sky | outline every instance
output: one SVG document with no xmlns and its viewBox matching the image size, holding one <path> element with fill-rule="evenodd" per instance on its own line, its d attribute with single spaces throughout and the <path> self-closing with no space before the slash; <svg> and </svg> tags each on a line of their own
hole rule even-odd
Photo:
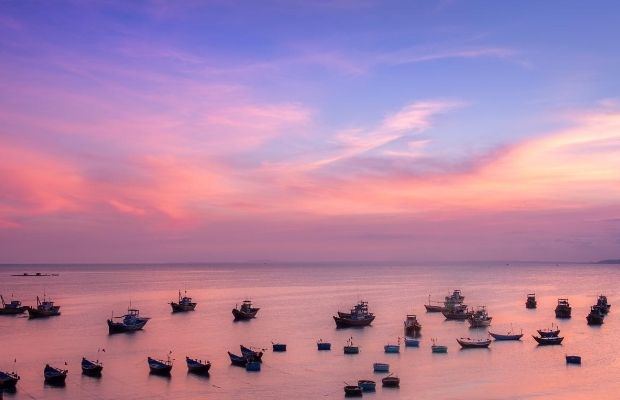
<svg viewBox="0 0 620 400">
<path fill-rule="evenodd" d="M 497 260 L 586 261 L 620 257 L 620 23 L 620 3 L 613 1 L 376 1 L 372 0 L 244 1 L 6 1 L 0 2 L 0 263 L 287 261 L 419 261 Z"/>
</svg>

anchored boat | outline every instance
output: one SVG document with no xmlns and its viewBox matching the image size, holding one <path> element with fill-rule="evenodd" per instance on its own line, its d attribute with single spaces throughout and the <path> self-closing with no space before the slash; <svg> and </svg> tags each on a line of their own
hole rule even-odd
<svg viewBox="0 0 620 400">
<path fill-rule="evenodd" d="M 601 294 L 598 298 L 597 301 L 597 305 L 601 310 L 604 314 L 606 314 L 610 311 L 611 305 L 612 304 L 609 304 L 606 296 Z"/>
<path fill-rule="evenodd" d="M 64 385 L 68 372 L 67 370 L 62 369 L 53 367 L 46 363 L 44 370 L 44 379 L 45 383 L 52 385 Z"/>
<path fill-rule="evenodd" d="M 101 375 L 103 367 L 103 364 L 97 360 L 95 361 L 89 360 L 83 357 L 81 362 L 81 366 L 83 374 L 90 376 L 94 376 L 96 377 Z"/>
<path fill-rule="evenodd" d="M 512 329 L 505 334 L 501 334 L 490 332 L 488 333 L 497 341 L 502 341 L 519 340 L 522 338 L 523 334 L 522 330 L 521 333 L 517 334 L 512 333 Z"/>
<path fill-rule="evenodd" d="M 0 371 L 0 391 L 3 389 L 11 389 L 15 388 L 16 384 L 20 380 L 20 376 L 15 372 L 10 372 Z"/>
<path fill-rule="evenodd" d="M 359 347 L 354 345 L 353 342 L 352 337 L 350 337 L 347 342 L 343 349 L 344 354 L 358 354 L 359 352 Z"/>
<path fill-rule="evenodd" d="M 542 337 L 534 336 L 533 334 L 533 338 L 537 341 L 539 345 L 560 345 L 562 342 L 564 338 L 562 337 L 557 336 L 553 337 Z"/>
<path fill-rule="evenodd" d="M 152 374 L 165 375 L 170 375 L 171 370 L 173 366 L 173 362 L 171 359 L 169 353 L 167 360 L 163 360 L 157 359 L 151 357 L 147 357 L 147 360 L 150 371 Z"/>
<path fill-rule="evenodd" d="M 368 311 L 368 302 L 364 301 L 361 301 L 353 307 L 349 313 L 338 312 L 338 316 L 333 316 L 334 320 L 336 324 L 337 328 L 356 327 L 367 326 L 371 324 L 375 318 L 374 314 Z"/>
<path fill-rule="evenodd" d="M 595 306 L 591 306 L 591 308 L 590 312 L 587 316 L 586 318 L 588 326 L 589 325 L 602 325 L 604 322 L 605 313 L 603 311 L 598 305 L 593 305 Z"/>
<path fill-rule="evenodd" d="M 420 332 L 421 332 L 422 326 L 417 319 L 417 316 L 412 314 L 407 314 L 404 323 L 404 336 L 415 337 L 419 336 Z"/>
<path fill-rule="evenodd" d="M 475 312 L 469 314 L 467 318 L 471 328 L 486 327 L 490 326 L 492 318 L 488 314 L 485 306 L 479 306 Z"/>
<path fill-rule="evenodd" d="M 260 351 L 256 351 L 250 348 L 240 345 L 240 349 L 243 357 L 244 357 L 249 361 L 263 362 L 262 361 L 263 351 L 259 350 Z"/>
<path fill-rule="evenodd" d="M 2 304 L 2 308 L 0 308 L 0 315 L 13 315 L 20 314 L 24 313 L 27 309 L 27 307 L 22 305 L 21 301 L 12 299 L 10 303 L 6 303 L 2 295 L 0 297 Z"/>
<path fill-rule="evenodd" d="M 465 338 L 459 338 L 455 340 L 460 344 L 462 348 L 488 348 L 492 340 L 488 339 Z"/>
<path fill-rule="evenodd" d="M 557 327 L 556 325 L 554 328 L 554 324 L 552 324 L 551 328 L 537 330 L 538 333 L 540 337 L 556 337 L 559 335 L 560 331 Z"/>
<path fill-rule="evenodd" d="M 141 317 L 138 309 L 129 308 L 126 314 L 122 316 L 118 317 L 112 316 L 107 322 L 109 329 L 109 334 L 121 333 L 126 332 L 131 332 L 143 329 L 143 328 L 150 319 L 149 317 Z"/>
<path fill-rule="evenodd" d="M 186 362 L 188 369 L 188 371 L 197 374 L 208 374 L 211 364 L 209 361 L 205 361 L 197 359 L 189 358 L 191 357 L 186 356 Z"/>
<path fill-rule="evenodd" d="M 358 380 L 358 385 L 363 392 L 371 392 L 376 390 L 376 385 L 375 381 L 369 380 Z"/>
<path fill-rule="evenodd" d="M 60 315 L 60 306 L 56 306 L 51 299 L 46 299 L 45 293 L 42 302 L 37 295 L 37 304 L 36 308 L 30 307 L 27 308 L 29 314 L 29 318 L 33 319 L 36 318 L 44 318 L 52 316 L 56 316 Z"/>
<path fill-rule="evenodd" d="M 317 350 L 322 351 L 327 351 L 331 350 L 331 343 L 327 342 L 323 342 L 320 338 L 318 342 L 317 340 Z"/>
<path fill-rule="evenodd" d="M 435 301 L 431 301 L 431 295 L 429 295 L 428 300 L 428 304 L 424 305 L 427 312 L 434 313 L 440 312 L 443 310 L 444 306 L 443 307 L 443 302 Z"/>
<path fill-rule="evenodd" d="M 232 311 L 235 320 L 248 320 L 256 317 L 256 315 L 260 309 L 252 306 L 252 302 L 249 300 L 244 300 L 240 306 L 236 306 Z"/>
<path fill-rule="evenodd" d="M 568 299 L 564 298 L 560 298 L 559 300 L 558 298 L 558 303 L 555 309 L 555 312 L 556 318 L 564 319 L 571 318 L 571 310 L 572 310 L 568 301 Z"/>
<path fill-rule="evenodd" d="M 178 302 L 169 302 L 172 308 L 172 312 L 181 312 L 194 311 L 197 303 L 192 301 L 192 298 L 187 296 L 187 291 L 185 291 L 185 295 L 181 296 L 181 292 L 179 290 L 178 297 Z"/>
<path fill-rule="evenodd" d="M 385 363 L 374 363 L 373 366 L 373 371 L 376 372 L 386 373 L 389 372 L 389 364 Z"/>
<path fill-rule="evenodd" d="M 398 377 L 390 375 L 382 379 L 382 383 L 384 387 L 399 387 L 400 380 Z"/>
<path fill-rule="evenodd" d="M 527 295 L 527 297 L 525 305 L 527 309 L 533 309 L 537 308 L 537 303 L 536 298 L 534 293 L 531 293 Z"/>
</svg>

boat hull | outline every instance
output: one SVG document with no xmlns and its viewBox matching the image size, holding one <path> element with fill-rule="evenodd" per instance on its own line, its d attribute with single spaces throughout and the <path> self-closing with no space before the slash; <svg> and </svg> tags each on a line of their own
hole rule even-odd
<svg viewBox="0 0 620 400">
<path fill-rule="evenodd" d="M 334 316 L 333 317 L 336 324 L 337 328 L 360 327 L 368 326 L 374 321 L 375 317 L 374 315 L 363 319 L 355 319 L 345 318 Z"/>
<path fill-rule="evenodd" d="M 44 372 L 44 380 L 47 384 L 60 386 L 65 384 L 66 379 L 68 371 L 55 368 L 46 365 Z"/>
<path fill-rule="evenodd" d="M 238 356 L 229 352 L 228 353 L 229 357 L 232 365 L 243 367 L 245 367 L 246 366 L 248 362 L 247 358 L 246 358 L 242 356 Z"/>
<path fill-rule="evenodd" d="M 359 352 L 359 347 L 355 346 L 345 346 L 343 349 L 343 353 L 346 354 L 358 354 Z"/>
<path fill-rule="evenodd" d="M 419 345 L 420 341 L 417 339 L 412 339 L 406 338 L 404 339 L 405 345 L 405 347 L 419 347 Z"/>
<path fill-rule="evenodd" d="M 387 353 L 399 353 L 400 351 L 400 346 L 398 345 L 385 345 L 384 348 L 384 352 Z"/>
<path fill-rule="evenodd" d="M 170 303 L 172 310 L 172 312 L 185 312 L 194 311 L 196 307 L 197 303 L 184 304 L 174 303 L 176 302 L 172 302 Z"/>
<path fill-rule="evenodd" d="M 147 360 L 150 372 L 150 373 L 158 375 L 166 375 L 164 376 L 170 375 L 173 364 L 158 360 L 148 357 Z"/>
<path fill-rule="evenodd" d="M 509 334 L 503 335 L 490 332 L 489 333 L 495 340 L 500 341 L 520 340 L 522 338 L 523 334 L 517 334 L 513 335 Z"/>
<path fill-rule="evenodd" d="M 376 390 L 376 382 L 369 380 L 359 380 L 358 383 L 358 387 L 364 392 L 372 392 Z"/>
<path fill-rule="evenodd" d="M 587 323 L 589 325 L 602 325 L 604 322 L 604 316 L 602 315 L 595 315 L 591 314 L 586 317 Z"/>
<path fill-rule="evenodd" d="M 448 350 L 447 347 L 448 346 L 434 345 L 430 348 L 432 349 L 432 353 L 443 354 L 447 353 Z"/>
<path fill-rule="evenodd" d="M 4 372 L 0 371 L 0 389 L 11 389 L 15 388 L 17 384 L 20 379 L 19 375 L 12 373 Z"/>
<path fill-rule="evenodd" d="M 373 366 L 373 371 L 376 372 L 380 372 L 385 373 L 389 372 L 389 364 L 383 363 L 374 363 Z"/>
<path fill-rule="evenodd" d="M 484 340 L 470 340 L 456 339 L 456 340 L 462 348 L 466 349 L 483 348 L 488 348 L 491 342 L 491 340 L 490 339 Z"/>
<path fill-rule="evenodd" d="M 322 351 L 330 351 L 331 349 L 331 343 L 322 342 L 318 342 L 320 343 L 317 343 L 317 350 Z"/>
<path fill-rule="evenodd" d="M 566 363 L 569 364 L 581 364 L 581 357 L 579 356 L 573 356 L 567 355 L 566 358 Z"/>
<path fill-rule="evenodd" d="M 22 314 L 27 311 L 27 307 L 25 306 L 21 306 L 19 307 L 10 307 L 0 308 L 0 315 L 15 315 Z"/>
<path fill-rule="evenodd" d="M 533 338 L 537 341 L 539 345 L 560 345 L 562 342 L 564 338 L 556 336 L 557 337 L 541 337 L 533 336 Z"/>
<path fill-rule="evenodd" d="M 426 309 L 427 312 L 432 313 L 439 313 L 443 311 L 444 309 L 444 307 L 443 306 L 431 305 L 424 305 Z"/>
<path fill-rule="evenodd" d="M 109 334 L 113 334 L 122 333 L 132 332 L 142 330 L 147 323 L 149 319 L 144 319 L 139 322 L 135 324 L 128 325 L 122 322 L 115 322 L 112 320 L 107 320 L 109 330 Z"/>
<path fill-rule="evenodd" d="M 287 349 L 287 345 L 285 344 L 274 343 L 273 345 L 272 343 L 272 350 L 275 352 L 285 352 Z"/>
<path fill-rule="evenodd" d="M 209 371 L 211 366 L 210 362 L 208 362 L 204 363 L 198 360 L 192 359 L 188 357 L 186 357 L 186 361 L 188 369 L 188 371 L 197 374 L 208 374 Z"/>
<path fill-rule="evenodd" d="M 400 381 L 400 379 L 395 377 L 387 377 L 382 379 L 382 385 L 385 387 L 399 387 Z"/>
<path fill-rule="evenodd" d="M 83 359 L 81 364 L 82 372 L 85 375 L 96 377 L 101 376 L 103 367 L 104 366 L 99 363 L 90 361 L 84 358 Z"/>
<path fill-rule="evenodd" d="M 540 337 L 556 337 L 559 335 L 560 331 L 559 329 L 557 330 L 537 330 L 538 334 L 539 332 Z"/>
<path fill-rule="evenodd" d="M 235 308 L 236 309 L 232 309 L 232 313 L 234 317 L 235 320 L 249 320 L 255 318 L 259 310 L 259 308 L 254 308 L 250 311 L 249 312 L 245 312 Z"/>
<path fill-rule="evenodd" d="M 242 354 L 242 356 L 246 358 L 249 362 L 253 361 L 262 362 L 263 351 L 255 351 L 242 345 L 240 345 L 240 350 Z"/>
<path fill-rule="evenodd" d="M 345 396 L 348 397 L 362 397 L 362 389 L 358 386 L 350 386 L 350 385 L 344 387 Z"/>
<path fill-rule="evenodd" d="M 40 310 L 35 308 L 29 307 L 27 309 L 29 316 L 30 319 L 43 318 L 51 317 L 54 316 L 58 316 L 61 314 L 59 309 L 61 308 L 59 307 L 55 308 L 51 310 Z"/>
</svg>

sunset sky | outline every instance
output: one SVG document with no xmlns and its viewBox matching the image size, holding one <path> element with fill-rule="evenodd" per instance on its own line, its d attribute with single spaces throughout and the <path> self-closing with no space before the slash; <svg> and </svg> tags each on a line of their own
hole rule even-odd
<svg viewBox="0 0 620 400">
<path fill-rule="evenodd" d="M 372 261 L 533 260 L 584 261 L 620 257 L 620 2 L 538 1 L 524 7 L 521 1 L 436 1 L 313 0 L 252 2 L 208 1 L 0 1 L 0 262 L 315 261 Z"/>
</svg>

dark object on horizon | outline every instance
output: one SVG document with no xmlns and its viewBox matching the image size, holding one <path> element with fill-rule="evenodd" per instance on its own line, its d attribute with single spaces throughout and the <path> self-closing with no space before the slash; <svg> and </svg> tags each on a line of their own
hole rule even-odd
<svg viewBox="0 0 620 400">
<path fill-rule="evenodd" d="M 197 374 L 208 374 L 211 366 L 211 363 L 208 361 L 205 362 L 201 360 L 191 358 L 186 356 L 186 361 L 188 369 L 188 371 Z"/>
<path fill-rule="evenodd" d="M 543 337 L 533 336 L 535 335 L 531 336 L 537 341 L 539 345 L 560 345 L 562 342 L 564 338 L 562 337 L 557 336 L 549 337 Z"/>
<path fill-rule="evenodd" d="M 390 375 L 382 379 L 382 383 L 384 387 L 399 387 L 400 381 L 400 379 L 399 378 L 395 376 Z"/>
<path fill-rule="evenodd" d="M 555 312 L 556 318 L 564 319 L 571 318 L 571 310 L 572 310 L 568 301 L 568 299 L 564 298 L 558 298 L 558 303 L 555 309 Z"/>
<path fill-rule="evenodd" d="M 287 349 L 287 345 L 282 343 L 272 343 L 272 348 L 274 352 L 285 352 Z"/>
<path fill-rule="evenodd" d="M 338 312 L 338 316 L 333 316 L 334 320 L 336 324 L 337 328 L 356 327 L 360 327 L 367 326 L 371 324 L 375 318 L 374 314 L 368 311 L 368 302 L 364 301 L 361 301 L 353 307 L 349 313 Z"/>
<path fill-rule="evenodd" d="M 492 317 L 489 316 L 485 306 L 479 306 L 475 312 L 471 312 L 468 316 L 468 321 L 470 325 L 470 328 L 489 327 L 491 324 Z"/>
<path fill-rule="evenodd" d="M 605 315 L 601 308 L 597 305 L 593 305 L 590 312 L 587 316 L 586 318 L 588 326 L 589 325 L 601 325 L 604 323 L 604 319 Z"/>
<path fill-rule="evenodd" d="M 319 339 L 318 343 L 317 341 L 317 349 L 321 351 L 327 351 L 331 350 L 331 343 L 327 342 L 323 342 L 322 339 Z"/>
<path fill-rule="evenodd" d="M 611 306 L 612 305 L 608 303 L 607 298 L 606 296 L 601 294 L 598 298 L 597 301 L 597 305 L 601 310 L 604 314 L 607 314 L 610 310 Z"/>
<path fill-rule="evenodd" d="M 118 317 L 112 316 L 107 322 L 109 329 L 109 334 L 129 332 L 137 331 L 142 329 L 150 319 L 149 317 L 140 317 L 138 309 L 134 309 L 130 307 L 125 315 Z M 114 319 L 122 319 L 118 322 L 115 322 Z"/>
<path fill-rule="evenodd" d="M 21 277 L 21 276 L 28 277 L 40 277 L 55 276 L 59 276 L 59 274 L 57 273 L 50 274 L 36 273 L 29 273 L 25 272 L 21 274 L 13 274 L 10 276 Z"/>
<path fill-rule="evenodd" d="M 460 344 L 462 348 L 488 348 L 492 340 L 488 339 L 481 339 L 463 338 L 459 338 L 455 340 Z"/>
<path fill-rule="evenodd" d="M 620 259 L 608 259 L 606 260 L 602 260 L 595 263 L 597 264 L 620 264 Z"/>
<path fill-rule="evenodd" d="M 256 317 L 256 313 L 261 309 L 259 308 L 252 307 L 252 302 L 249 300 L 244 300 L 241 306 L 235 308 L 231 310 L 235 320 L 248 320 Z"/>
<path fill-rule="evenodd" d="M 172 308 L 172 312 L 181 312 L 194 311 L 197 303 L 193 302 L 191 297 L 187 297 L 187 291 L 185 291 L 185 295 L 181 297 L 181 293 L 179 290 L 178 297 L 178 302 L 169 302 Z"/>
<path fill-rule="evenodd" d="M 6 304 L 2 294 L 0 297 L 2 304 L 2 308 L 0 308 L 0 315 L 12 315 L 21 314 L 26 311 L 28 307 L 22 306 L 21 301 L 12 299 L 10 303 Z"/>
<path fill-rule="evenodd" d="M 52 385 L 56 385 L 60 386 L 65 384 L 66 376 L 67 378 L 68 371 L 50 366 L 49 364 L 46 364 L 44 371 L 44 379 L 45 383 Z"/>
<path fill-rule="evenodd" d="M 358 386 L 350 385 L 346 385 L 344 388 L 345 396 L 348 397 L 362 397 L 362 389 Z"/>
<path fill-rule="evenodd" d="M 96 361 L 92 361 L 87 359 L 83 357 L 81 363 L 82 372 L 86 375 L 91 376 L 96 376 L 94 377 L 101 376 L 101 375 L 103 367 L 103 364 L 97 360 Z"/>
<path fill-rule="evenodd" d="M 16 384 L 20 380 L 20 376 L 15 372 L 10 372 L 0 371 L 0 392 L 4 389 L 11 389 L 15 388 Z"/>
<path fill-rule="evenodd" d="M 31 319 L 38 318 L 43 318 L 52 316 L 56 316 L 60 315 L 60 306 L 56 306 L 52 300 L 46 298 L 44 293 L 43 301 L 40 301 L 40 299 L 37 295 L 37 308 L 29 307 L 28 306 L 27 310 Z"/>
<path fill-rule="evenodd" d="M 240 345 L 240 349 L 243 357 L 245 357 L 248 361 L 249 362 L 251 361 L 262 362 L 263 351 L 256 351 L 246 347 L 242 345 Z"/>
<path fill-rule="evenodd" d="M 163 360 L 155 359 L 147 356 L 147 360 L 149 367 L 151 373 L 159 375 L 166 375 L 164 376 L 170 375 L 171 370 L 173 366 L 173 363 L 171 359 L 169 353 L 167 360 Z"/>
<path fill-rule="evenodd" d="M 525 305 L 527 309 L 536 309 L 537 307 L 537 303 L 534 292 L 527 295 L 527 299 Z"/>
<path fill-rule="evenodd" d="M 442 302 L 433 301 L 433 302 L 431 300 L 431 295 L 429 295 L 428 304 L 425 304 L 426 311 L 431 313 L 435 313 L 440 312 L 442 311 L 444 307 Z M 432 303 L 437 303 L 438 304 L 430 304 Z"/>
<path fill-rule="evenodd" d="M 404 335 L 411 337 L 419 337 L 422 327 L 422 326 L 417 319 L 417 316 L 412 314 L 407 314 L 404 323 Z"/>
<path fill-rule="evenodd" d="M 571 355 L 566 355 L 566 363 L 569 364 L 581 364 L 581 356 Z"/>
</svg>

